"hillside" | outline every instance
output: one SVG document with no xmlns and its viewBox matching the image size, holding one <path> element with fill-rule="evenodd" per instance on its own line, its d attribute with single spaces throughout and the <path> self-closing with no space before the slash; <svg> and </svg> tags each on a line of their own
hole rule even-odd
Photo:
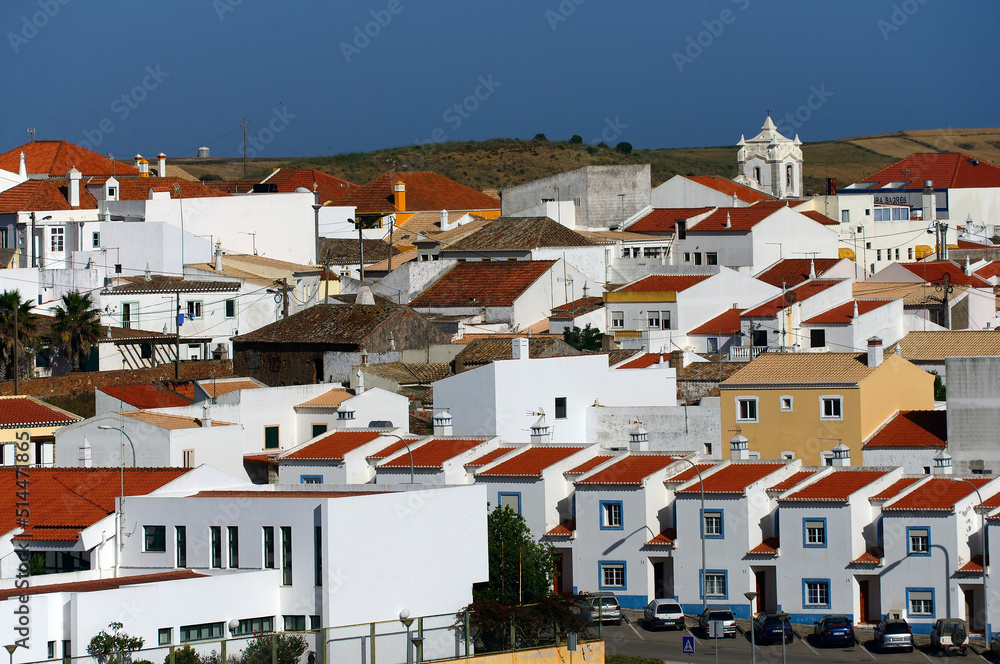
<svg viewBox="0 0 1000 664">
<path fill-rule="evenodd" d="M 494 139 L 486 141 L 460 142 L 408 146 L 369 152 L 291 160 L 274 158 L 248 160 L 248 177 L 261 177 L 277 167 L 315 168 L 356 183 L 365 183 L 387 170 L 432 170 L 478 190 L 503 188 L 587 165 L 650 163 L 654 187 L 676 174 L 713 174 L 731 177 L 735 175 L 736 146 L 639 150 L 624 155 L 614 149 L 569 142 L 513 139 Z M 803 144 L 805 189 L 818 193 L 824 192 L 826 178 L 835 177 L 841 187 L 914 152 L 961 151 L 994 163 L 1000 163 L 1000 129 L 944 129 L 899 132 L 892 134 L 858 137 Z M 243 178 L 243 159 L 190 159 L 173 159 L 171 163 L 198 177 L 208 172 L 226 179 Z"/>
</svg>

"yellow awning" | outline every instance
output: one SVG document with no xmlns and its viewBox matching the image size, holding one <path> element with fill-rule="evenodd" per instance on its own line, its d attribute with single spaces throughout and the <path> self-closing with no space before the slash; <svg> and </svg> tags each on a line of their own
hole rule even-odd
<svg viewBox="0 0 1000 664">
<path fill-rule="evenodd" d="M 856 257 L 855 253 L 852 249 L 848 248 L 839 248 L 839 258 L 842 259 L 846 258 L 855 261 Z"/>
</svg>

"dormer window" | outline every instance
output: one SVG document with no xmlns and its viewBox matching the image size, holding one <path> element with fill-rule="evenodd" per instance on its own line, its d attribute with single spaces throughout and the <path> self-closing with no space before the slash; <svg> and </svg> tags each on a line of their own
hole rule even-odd
<svg viewBox="0 0 1000 664">
<path fill-rule="evenodd" d="M 110 200 L 115 198 L 117 193 L 117 189 L 114 187 L 109 187 L 107 191 L 107 196 Z"/>
</svg>

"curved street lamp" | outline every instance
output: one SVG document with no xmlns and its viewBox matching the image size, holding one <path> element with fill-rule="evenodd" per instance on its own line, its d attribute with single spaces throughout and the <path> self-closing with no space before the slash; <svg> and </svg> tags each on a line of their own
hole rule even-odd
<svg viewBox="0 0 1000 664">
<path fill-rule="evenodd" d="M 133 468 L 137 467 L 136 456 L 133 442 L 127 433 L 121 428 L 108 425 L 99 425 L 97 429 L 104 430 L 115 430 L 120 432 L 128 441 L 132 452 L 133 460 Z M 124 468 L 124 454 L 122 454 L 122 465 Z M 122 446 L 123 450 L 124 446 Z"/>
<path fill-rule="evenodd" d="M 412 452 L 406 440 L 402 437 L 398 435 L 389 433 L 383 433 L 380 435 L 387 437 L 392 437 L 398 439 L 405 447 L 409 455 L 410 471 L 410 480 L 409 484 L 414 485 L 414 464 Z"/>
<path fill-rule="evenodd" d="M 685 457 L 678 460 L 690 464 L 697 474 L 700 486 L 700 518 L 701 550 L 701 573 L 700 584 L 703 612 L 707 609 L 707 598 L 705 590 L 705 578 L 704 580 L 706 565 L 705 542 L 705 530 L 704 517 L 705 499 L 703 478 L 696 464 L 688 458 Z"/>
<path fill-rule="evenodd" d="M 986 648 L 989 649 L 990 637 L 989 613 L 988 582 L 987 541 L 987 527 L 986 512 L 982 497 L 977 486 L 969 480 L 964 478 L 953 478 L 971 485 L 979 501 L 979 511 L 981 518 L 981 529 L 983 541 L 982 545 L 983 569 L 983 588 L 984 636 Z"/>
</svg>

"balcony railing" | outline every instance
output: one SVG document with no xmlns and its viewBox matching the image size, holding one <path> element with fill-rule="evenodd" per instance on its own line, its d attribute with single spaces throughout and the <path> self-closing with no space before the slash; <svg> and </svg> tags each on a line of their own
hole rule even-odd
<svg viewBox="0 0 1000 664">
<path fill-rule="evenodd" d="M 729 357 L 730 361 L 750 361 L 762 354 L 769 351 L 769 346 L 730 346 L 729 351 Z"/>
</svg>

